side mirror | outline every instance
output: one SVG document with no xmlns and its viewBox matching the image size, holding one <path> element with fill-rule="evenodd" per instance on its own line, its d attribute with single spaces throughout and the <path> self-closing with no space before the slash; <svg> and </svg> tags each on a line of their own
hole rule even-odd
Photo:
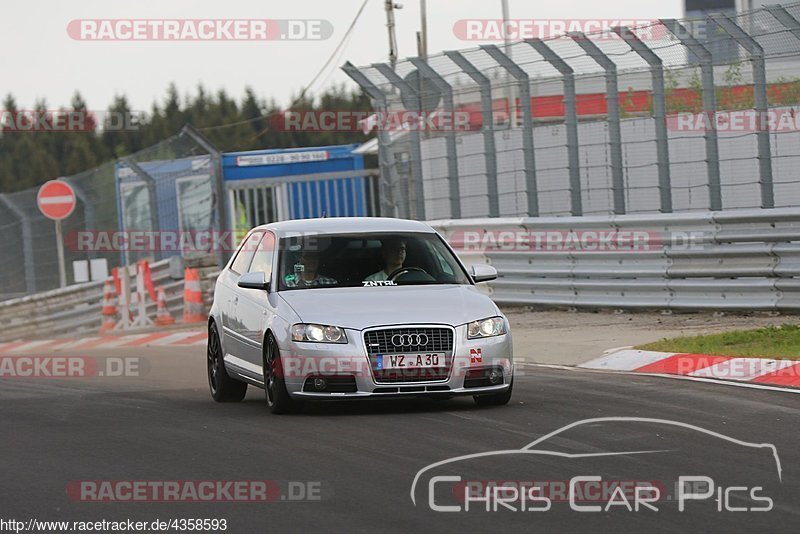
<svg viewBox="0 0 800 534">
<path fill-rule="evenodd" d="M 237 284 L 239 288 L 262 290 L 266 291 L 269 290 L 269 283 L 265 277 L 265 273 L 261 272 L 252 272 L 241 275 Z"/>
<path fill-rule="evenodd" d="M 473 264 L 470 268 L 470 273 L 475 283 L 491 281 L 497 279 L 497 270 L 492 266 L 485 264 Z"/>
</svg>

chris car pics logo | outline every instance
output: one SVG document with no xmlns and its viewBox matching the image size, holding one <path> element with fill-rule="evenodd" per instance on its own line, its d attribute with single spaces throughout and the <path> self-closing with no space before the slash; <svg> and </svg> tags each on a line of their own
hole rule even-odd
<svg viewBox="0 0 800 534">
<path fill-rule="evenodd" d="M 775 497 L 782 482 L 782 468 L 777 449 L 773 444 L 748 442 L 691 424 L 663 419 L 630 417 L 608 417 L 582 420 L 565 426 L 537 439 L 520 449 L 494 450 L 450 458 L 427 465 L 418 471 L 413 480 L 410 494 L 413 504 L 441 513 L 545 512 L 564 507 L 575 513 L 612 513 L 616 512 L 655 513 L 666 511 L 689 513 L 709 507 L 718 512 L 769 512 L 775 508 Z M 597 432 L 598 427 L 605 436 L 616 435 L 610 443 L 619 444 L 622 433 L 609 432 L 602 425 L 619 424 L 637 431 L 630 434 L 633 441 L 649 435 L 633 425 L 647 425 L 662 447 L 672 431 L 684 443 L 703 441 L 706 450 L 719 444 L 717 454 L 721 459 L 743 453 L 760 455 L 758 459 L 768 472 L 774 469 L 775 475 L 756 480 L 744 479 L 741 473 L 728 471 L 720 477 L 709 466 L 707 472 L 699 472 L 694 465 L 684 471 L 681 461 L 685 458 L 685 451 L 666 448 L 635 445 L 628 450 L 607 451 L 602 443 L 592 443 L 587 452 L 561 451 L 557 443 L 581 443 L 581 439 L 571 439 L 567 431 Z M 547 469 L 568 472 L 570 476 L 549 478 L 536 475 Z M 472 472 L 484 474 L 493 470 L 499 474 L 495 479 L 471 477 Z M 520 473 L 519 477 L 508 477 L 509 472 Z M 664 465 L 672 472 L 664 476 Z M 673 462 L 665 461 L 671 453 Z M 574 471 L 589 468 L 591 472 Z M 545 445 L 553 441 L 552 449 Z M 603 462 L 615 462 L 605 467 Z"/>
</svg>

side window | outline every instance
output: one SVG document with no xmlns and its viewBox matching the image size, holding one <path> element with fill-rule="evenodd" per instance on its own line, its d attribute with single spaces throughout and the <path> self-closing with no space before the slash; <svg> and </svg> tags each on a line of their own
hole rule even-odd
<svg viewBox="0 0 800 534">
<path fill-rule="evenodd" d="M 254 232 L 247 237 L 240 248 L 234 261 L 231 266 L 232 271 L 238 274 L 242 274 L 248 272 L 248 268 L 257 250 L 259 242 L 262 236 L 262 232 Z"/>
<path fill-rule="evenodd" d="M 263 238 L 258 246 L 250 266 L 247 272 L 264 272 L 266 280 L 271 279 L 273 261 L 275 250 L 275 238 L 272 233 L 266 232 Z"/>
</svg>

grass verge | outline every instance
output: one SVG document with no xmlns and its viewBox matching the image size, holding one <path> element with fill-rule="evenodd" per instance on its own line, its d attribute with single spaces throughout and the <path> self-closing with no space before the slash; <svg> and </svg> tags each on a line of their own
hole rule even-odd
<svg viewBox="0 0 800 534">
<path fill-rule="evenodd" d="M 735 331 L 717 334 L 681 337 L 666 339 L 636 347 L 641 350 L 682 353 L 689 353 L 726 356 L 751 357 L 800 360 L 800 325 L 784 325 L 751 330 Z"/>
</svg>

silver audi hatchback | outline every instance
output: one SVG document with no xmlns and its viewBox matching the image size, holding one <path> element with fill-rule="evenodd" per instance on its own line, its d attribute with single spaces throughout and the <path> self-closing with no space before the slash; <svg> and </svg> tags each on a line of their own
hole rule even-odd
<svg viewBox="0 0 800 534">
<path fill-rule="evenodd" d="M 242 401 L 249 384 L 265 390 L 268 407 L 276 414 L 297 410 L 305 400 L 351 399 L 420 396 L 443 398 L 470 394 L 478 405 L 507 405 L 513 388 L 513 360 L 511 335 L 507 318 L 474 284 L 496 279 L 496 269 L 483 263 L 466 268 L 442 236 L 422 222 L 383 218 L 323 218 L 272 223 L 253 229 L 218 277 L 208 324 L 207 371 L 212 398 L 219 402 Z"/>
</svg>

